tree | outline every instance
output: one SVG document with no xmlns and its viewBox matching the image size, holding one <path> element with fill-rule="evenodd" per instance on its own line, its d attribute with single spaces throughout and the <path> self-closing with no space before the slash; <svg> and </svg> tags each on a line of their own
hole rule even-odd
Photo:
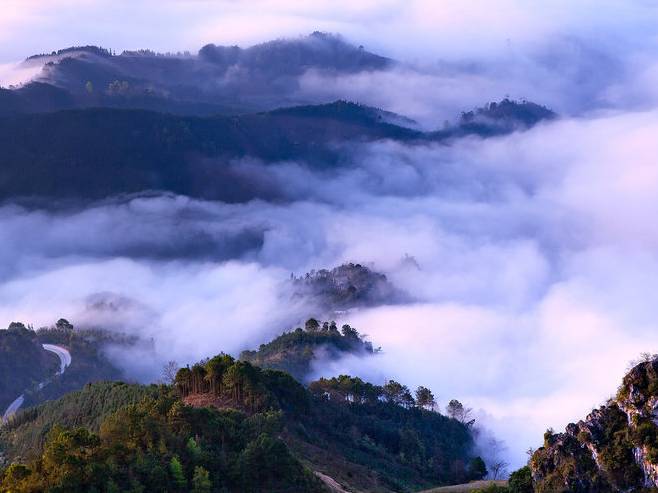
<svg viewBox="0 0 658 493">
<path fill-rule="evenodd" d="M 50 487 L 45 489 L 51 491 L 88 491 L 100 482 L 102 472 L 101 468 L 89 468 L 86 464 L 97 462 L 99 450 L 101 444 L 99 436 L 84 428 L 78 428 L 71 430 L 65 430 L 56 426 L 51 433 L 44 449 L 41 463 L 42 471 L 47 480 Z"/>
<path fill-rule="evenodd" d="M 502 459 L 498 459 L 490 464 L 491 472 L 492 479 L 495 480 L 499 479 L 505 476 L 509 463 Z"/>
<path fill-rule="evenodd" d="M 162 380 L 165 384 L 170 385 L 174 384 L 176 379 L 176 375 L 178 371 L 179 366 L 178 366 L 177 362 L 172 360 L 168 362 L 163 366 L 162 373 Z"/>
<path fill-rule="evenodd" d="M 457 420 L 463 424 L 471 425 L 475 422 L 472 418 L 472 408 L 465 408 L 462 403 L 455 399 L 452 399 L 449 403 L 446 409 L 447 414 L 452 418 Z"/>
<path fill-rule="evenodd" d="M 488 451 L 487 455 L 489 458 L 489 467 L 491 478 L 495 480 L 505 476 L 509 463 L 503 458 L 503 454 L 506 448 L 505 444 L 501 441 L 493 437 L 487 442 Z"/>
<path fill-rule="evenodd" d="M 212 483 L 209 477 L 209 473 L 204 467 L 197 466 L 194 470 L 192 481 L 193 488 L 191 489 L 192 493 L 210 493 L 212 490 Z"/>
<path fill-rule="evenodd" d="M 192 378 L 191 372 L 189 368 L 185 367 L 178 370 L 175 377 L 175 382 L 176 386 L 180 393 L 183 397 L 187 396 L 192 390 L 191 386 Z"/>
<path fill-rule="evenodd" d="M 24 486 L 32 473 L 32 471 L 26 466 L 22 464 L 18 464 L 14 463 L 9 466 L 0 477 L 2 480 L 2 487 L 7 489 L 5 490 L 9 492 L 18 491 L 23 491 L 25 490 Z"/>
<path fill-rule="evenodd" d="M 309 332 L 315 332 L 319 330 L 320 326 L 319 322 L 315 319 L 311 318 L 306 321 L 305 326 L 305 330 Z"/>
<path fill-rule="evenodd" d="M 210 359 L 205 365 L 206 373 L 206 380 L 209 382 L 211 391 L 218 395 L 222 393 L 223 387 L 222 382 L 224 374 L 230 366 L 234 364 L 235 360 L 232 356 L 222 353 Z"/>
<path fill-rule="evenodd" d="M 26 331 L 28 330 L 26 326 L 23 323 L 19 322 L 11 322 L 6 330 L 11 331 Z"/>
<path fill-rule="evenodd" d="M 512 473 L 509 478 L 509 483 L 508 485 L 510 493 L 533 493 L 534 489 L 532 479 L 531 467 L 525 466 L 518 470 L 513 472 Z"/>
<path fill-rule="evenodd" d="M 408 388 L 400 383 L 390 379 L 383 387 L 384 397 L 389 402 L 406 407 L 413 405 L 413 398 Z"/>
<path fill-rule="evenodd" d="M 180 461 L 177 456 L 173 456 L 170 462 L 170 470 L 174 483 L 178 489 L 183 490 L 187 489 L 187 481 L 184 474 L 182 465 Z"/>
<path fill-rule="evenodd" d="M 419 407 L 426 409 L 433 409 L 436 404 L 436 402 L 433 394 L 429 388 L 423 386 L 419 386 L 415 391 L 416 403 Z"/>
<path fill-rule="evenodd" d="M 57 329 L 64 330 L 73 330 L 73 326 L 68 320 L 61 318 L 56 322 L 56 324 L 55 325 Z"/>
<path fill-rule="evenodd" d="M 472 459 L 469 464 L 469 476 L 471 480 L 480 480 L 487 476 L 488 473 L 486 465 L 483 459 L 479 456 Z"/>
<path fill-rule="evenodd" d="M 358 331 L 349 325 L 347 324 L 346 324 L 342 326 L 341 331 L 343 336 L 347 338 L 355 339 L 359 339 L 359 335 Z"/>
</svg>

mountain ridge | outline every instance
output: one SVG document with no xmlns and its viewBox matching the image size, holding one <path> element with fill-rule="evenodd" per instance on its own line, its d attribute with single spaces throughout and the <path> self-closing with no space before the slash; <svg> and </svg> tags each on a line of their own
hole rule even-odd
<svg viewBox="0 0 658 493">
<path fill-rule="evenodd" d="M 235 203 L 255 199 L 286 201 L 286 187 L 256 177 L 238 163 L 240 159 L 251 158 L 266 164 L 293 161 L 315 169 L 324 170 L 351 164 L 348 144 L 361 144 L 384 140 L 422 144 L 441 143 L 465 136 L 493 136 L 528 127 L 507 116 L 502 123 L 459 126 L 439 132 L 422 132 L 385 121 L 380 110 L 342 101 L 336 103 L 237 116 L 185 117 L 148 111 L 104 108 L 65 111 L 0 118 L 0 199 L 27 197 L 61 199 L 100 200 L 115 195 L 159 190 L 199 198 Z M 529 103 L 515 103 L 510 101 L 505 104 L 513 115 L 513 108 L 523 110 Z M 553 118 L 554 114 L 547 109 L 542 119 Z"/>
</svg>

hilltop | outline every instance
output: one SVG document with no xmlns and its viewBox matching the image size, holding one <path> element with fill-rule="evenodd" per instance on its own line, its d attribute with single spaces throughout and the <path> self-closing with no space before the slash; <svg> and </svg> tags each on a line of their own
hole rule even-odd
<svg viewBox="0 0 658 493">
<path fill-rule="evenodd" d="M 356 263 L 346 263 L 329 270 L 327 269 L 314 270 L 299 277 L 292 276 L 293 298 L 304 298 L 309 303 L 321 310 L 331 312 L 348 310 L 353 308 L 396 303 L 407 298 L 394 287 L 384 274 L 376 271 L 372 268 Z"/>
<path fill-rule="evenodd" d="M 240 360 L 246 361 L 263 368 L 282 370 L 290 374 L 300 382 L 306 382 L 312 372 L 312 364 L 320 360 L 336 360 L 345 355 L 369 356 L 376 354 L 380 349 L 374 349 L 371 343 L 363 338 L 357 330 L 346 324 L 339 330 L 335 322 L 325 322 L 321 324 L 316 319 L 309 319 L 305 324 L 304 328 L 299 327 L 292 331 L 284 333 L 268 343 L 260 345 L 257 351 L 243 351 L 240 355 Z"/>
<path fill-rule="evenodd" d="M 126 51 L 117 55 L 111 50 L 94 46 L 76 46 L 30 57 L 25 61 L 27 65 L 43 64 L 43 68 L 35 80 L 11 92 L 0 93 L 0 114 L 96 107 L 134 108 L 187 115 L 206 116 L 220 114 L 236 114 L 271 110 L 279 107 L 315 103 L 299 96 L 300 80 L 307 71 L 312 70 L 335 75 L 381 70 L 392 66 L 394 62 L 350 43 L 339 35 L 315 32 L 307 36 L 274 40 L 249 47 L 206 45 L 196 53 L 157 53 L 147 49 Z"/>
</svg>

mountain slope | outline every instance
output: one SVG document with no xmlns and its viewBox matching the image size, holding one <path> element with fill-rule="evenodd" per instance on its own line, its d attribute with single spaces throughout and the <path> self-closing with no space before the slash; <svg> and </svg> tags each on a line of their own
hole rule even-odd
<svg viewBox="0 0 658 493">
<path fill-rule="evenodd" d="M 316 32 L 307 36 L 276 40 L 248 47 L 205 45 L 195 56 L 189 53 L 159 54 L 149 50 L 127 51 L 117 56 L 108 50 L 92 46 L 73 47 L 48 54 L 32 56 L 25 63 L 33 66 L 42 63 L 43 69 L 35 82 L 17 90 L 13 103 L 8 93 L 0 95 L 0 113 L 5 115 L 27 112 L 94 107 L 135 108 L 189 115 L 206 116 L 216 114 L 232 114 L 267 110 L 279 107 L 312 102 L 298 99 L 299 79 L 308 70 L 326 71 L 336 75 L 383 69 L 391 65 L 392 61 L 350 44 L 338 35 Z M 36 84 L 50 86 L 49 92 Z"/>
<path fill-rule="evenodd" d="M 0 447 L 11 463 L 22 456 L 24 463 L 8 466 L 0 475 L 0 490 L 25 491 L 84 491 L 94 488 L 107 491 L 124 491 L 141 487 L 147 490 L 189 491 L 203 482 L 211 491 L 282 492 L 324 491 L 324 486 L 311 474 L 312 470 L 332 479 L 349 491 L 403 491 L 467 480 L 472 473 L 468 467 L 473 441 L 469 426 L 416 405 L 412 399 L 399 402 L 400 384 L 378 387 L 351 377 L 319 381 L 307 389 L 283 372 L 261 369 L 223 354 L 177 372 L 175 386 L 131 386 L 119 383 L 88 385 L 81 391 L 19 414 L 15 422 L 0 433 Z"/>
<path fill-rule="evenodd" d="M 87 383 L 122 378 L 122 373 L 104 356 L 104 350 L 107 345 L 131 345 L 136 342 L 134 338 L 108 333 L 102 330 L 76 330 L 67 320 L 61 319 L 53 326 L 32 330 L 19 323 L 13 323 L 8 330 L 0 330 L 0 410 L 4 411 L 7 405 L 21 394 L 25 396 L 24 407 L 32 406 L 42 402 L 60 397 L 68 392 L 82 388 Z M 60 367 L 59 360 L 53 353 L 43 350 L 42 344 L 55 344 L 65 348 L 72 354 L 72 362 L 63 374 L 57 374 Z M 47 385 L 37 385 L 47 381 Z"/>
<path fill-rule="evenodd" d="M 352 263 L 346 263 L 331 269 L 322 269 L 306 273 L 303 277 L 292 277 L 293 297 L 305 299 L 310 305 L 326 312 L 342 311 L 365 306 L 371 306 L 396 303 L 406 298 L 404 294 L 398 291 L 389 281 L 386 276 L 364 265 Z"/>
<path fill-rule="evenodd" d="M 346 355 L 369 356 L 376 354 L 371 343 L 364 340 L 357 330 L 345 324 L 340 331 L 334 322 L 326 322 L 321 324 L 314 319 L 309 319 L 306 323 L 304 329 L 298 328 L 293 331 L 286 332 L 268 343 L 260 345 L 258 351 L 243 351 L 240 355 L 240 359 L 261 367 L 285 371 L 301 382 L 306 382 L 311 375 L 313 369 L 312 365 L 319 360 L 336 360 Z"/>
<path fill-rule="evenodd" d="M 57 357 L 43 349 L 36 333 L 26 328 L 22 324 L 14 323 L 6 330 L 0 330 L 0 418 L 10 403 L 26 390 L 47 379 L 54 375 L 59 367 Z"/>
<path fill-rule="evenodd" d="M 625 377 L 616 397 L 591 413 L 583 420 L 568 425 L 564 433 L 555 434 L 550 430 L 545 434 L 543 447 L 535 452 L 530 462 L 536 492 L 571 492 L 580 493 L 636 491 L 654 491 L 658 486 L 658 359 L 653 358 L 635 366 Z"/>
<path fill-rule="evenodd" d="M 352 103 L 339 101 L 331 104 L 231 117 L 220 116 L 209 118 L 186 117 L 135 110 L 94 109 L 27 115 L 0 119 L 0 199 L 27 197 L 62 199 L 98 200 L 114 195 L 136 193 L 152 190 L 167 191 L 194 197 L 232 202 L 243 202 L 256 198 L 267 200 L 286 200 L 286 188 L 260 175 L 238 161 L 242 158 L 251 158 L 266 162 L 295 161 L 314 168 L 326 169 L 350 163 L 350 145 L 386 139 L 410 143 L 426 143 L 468 135 L 493 134 L 515 130 L 515 126 L 487 127 L 458 127 L 454 130 L 427 134 L 389 123 L 380 111 Z M 506 116 L 505 122 L 515 121 Z"/>
</svg>

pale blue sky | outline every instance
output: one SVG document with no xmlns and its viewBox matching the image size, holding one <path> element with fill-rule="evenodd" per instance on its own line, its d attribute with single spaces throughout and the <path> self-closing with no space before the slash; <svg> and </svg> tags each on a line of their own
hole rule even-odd
<svg viewBox="0 0 658 493">
<path fill-rule="evenodd" d="M 490 55 L 505 49 L 511 44 L 519 49 L 546 41 L 556 34 L 574 35 L 585 38 L 596 37 L 604 33 L 602 41 L 617 43 L 631 36 L 651 36 L 656 22 L 656 2 L 609 0 L 602 1 L 584 0 L 578 2 L 553 0 L 540 3 L 527 0 L 350 0 L 318 0 L 310 1 L 288 0 L 4 0 L 0 18 L 0 63 L 20 60 L 31 54 L 48 51 L 77 44 L 95 44 L 111 47 L 116 50 L 150 48 L 160 51 L 195 50 L 208 42 L 246 45 L 280 36 L 292 36 L 318 30 L 337 32 L 376 51 L 400 58 L 428 60 L 476 55 Z"/>
</svg>

